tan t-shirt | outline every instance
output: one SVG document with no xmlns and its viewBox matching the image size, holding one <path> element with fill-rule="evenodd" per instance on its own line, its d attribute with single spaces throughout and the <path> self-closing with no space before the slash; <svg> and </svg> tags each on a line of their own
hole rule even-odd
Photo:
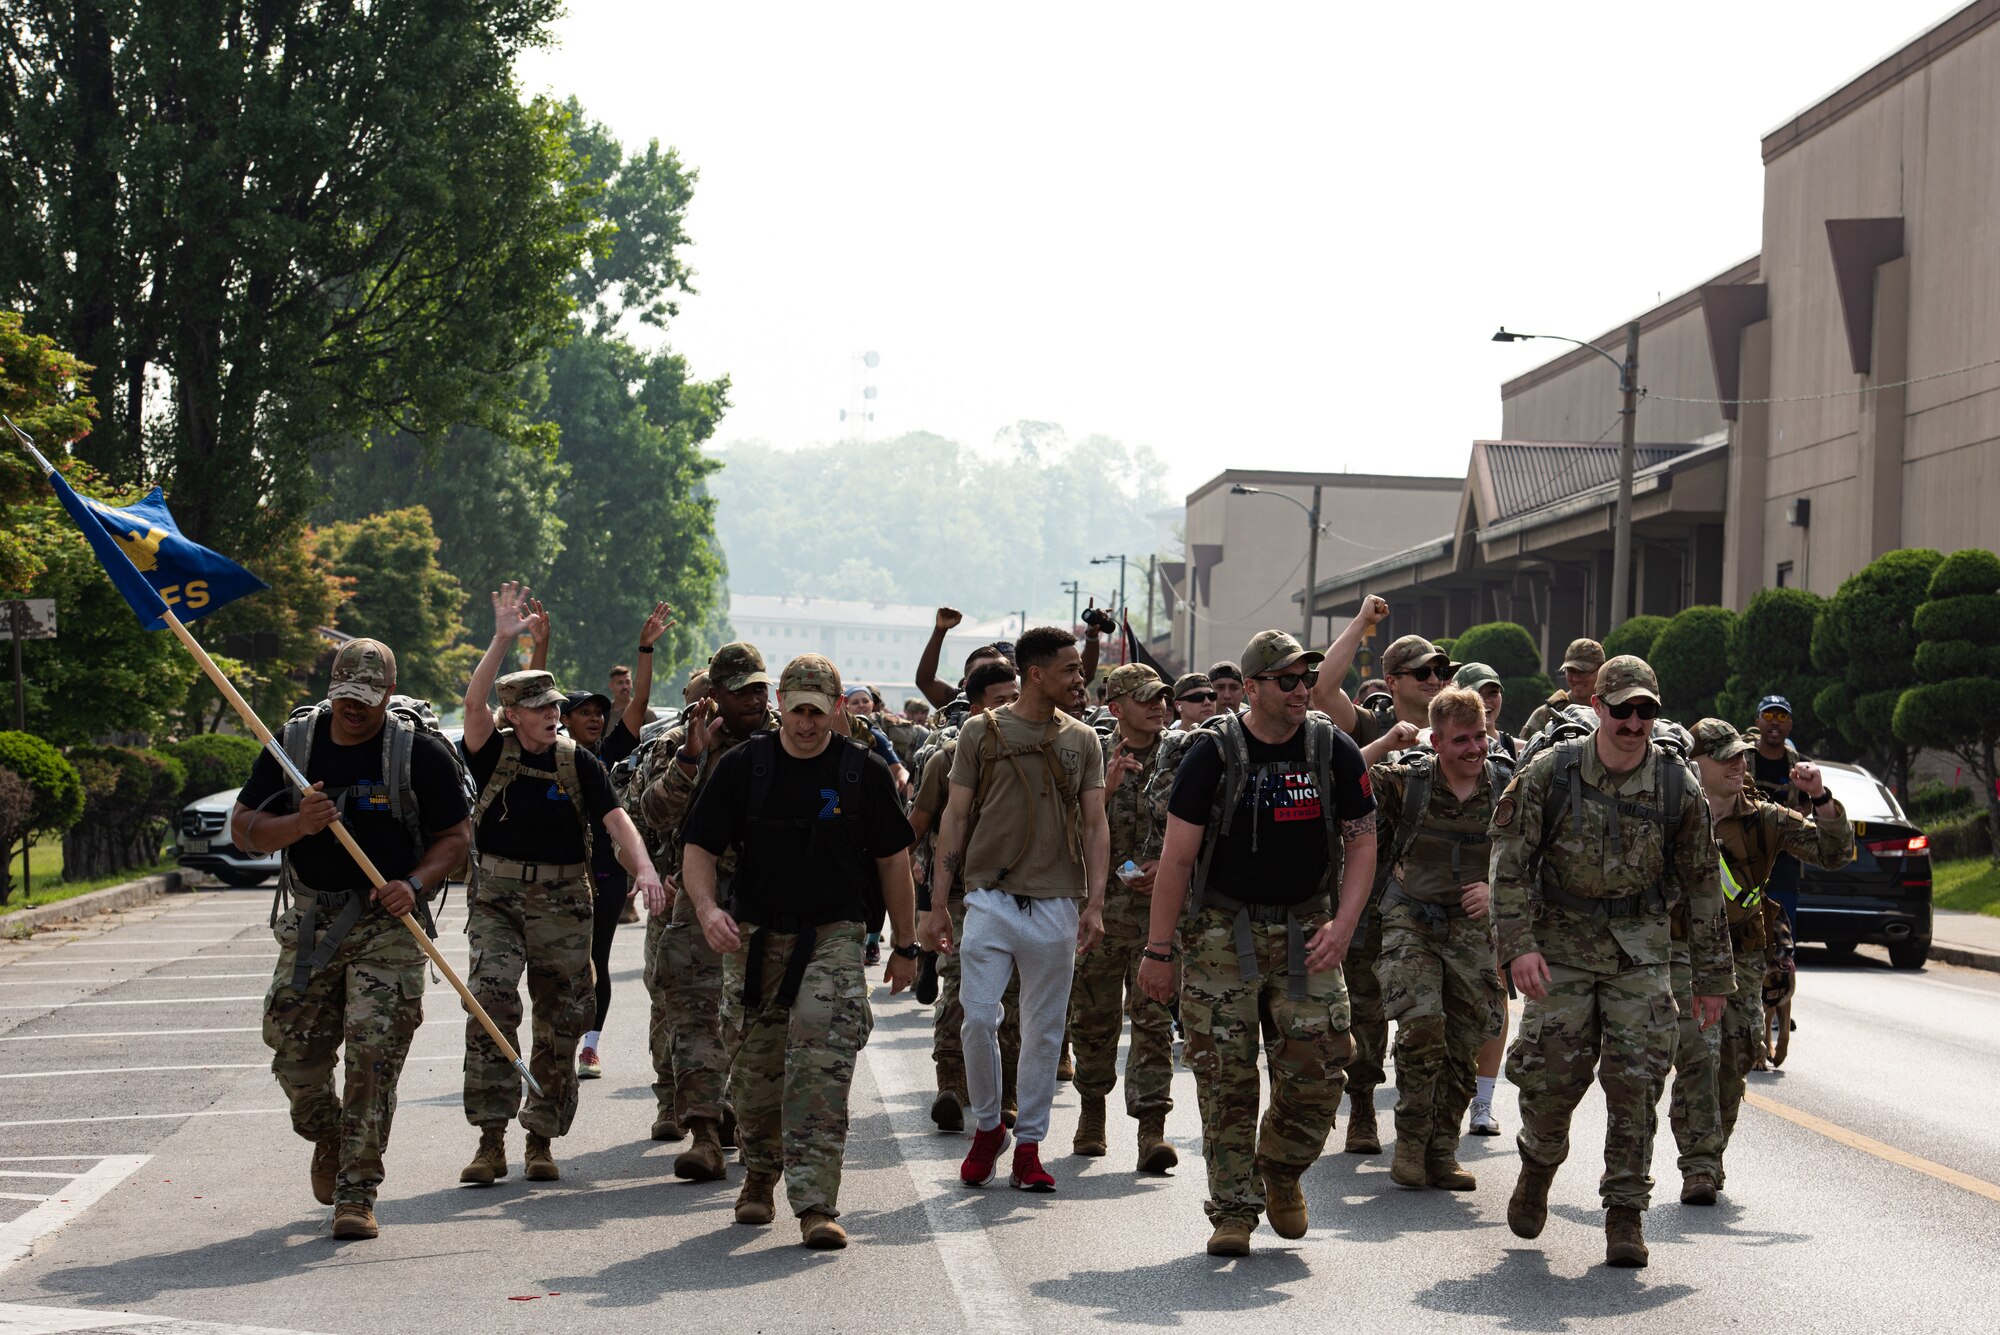
<svg viewBox="0 0 2000 1335">
<path fill-rule="evenodd" d="M 951 784 L 980 790 L 982 767 L 991 764 L 964 865 L 963 883 L 966 889 L 996 888 L 1012 894 L 1041 898 L 1084 897 L 1086 888 L 1079 800 L 1082 794 L 1105 787 L 1101 745 L 1093 728 L 1059 712 L 1041 724 L 1016 718 L 1005 705 L 993 713 L 999 724 L 998 759 L 985 760 L 987 724 L 984 715 L 972 715 L 961 730 L 950 776 Z M 1049 755 L 1035 749 L 1045 738 L 1051 743 Z"/>
</svg>

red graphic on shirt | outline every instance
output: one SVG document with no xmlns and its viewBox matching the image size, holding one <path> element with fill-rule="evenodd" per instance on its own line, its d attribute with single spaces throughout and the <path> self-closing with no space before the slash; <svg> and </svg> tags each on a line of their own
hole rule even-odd
<svg viewBox="0 0 2000 1335">
<path fill-rule="evenodd" d="M 1274 776 L 1267 791 L 1268 801 L 1273 819 L 1279 822 L 1317 820 L 1321 819 L 1321 802 L 1315 777 L 1310 772 L 1294 771 Z"/>
<path fill-rule="evenodd" d="M 1372 797 L 1372 781 L 1370 771 L 1366 767 L 1360 773 L 1360 786 L 1364 796 Z"/>
</svg>

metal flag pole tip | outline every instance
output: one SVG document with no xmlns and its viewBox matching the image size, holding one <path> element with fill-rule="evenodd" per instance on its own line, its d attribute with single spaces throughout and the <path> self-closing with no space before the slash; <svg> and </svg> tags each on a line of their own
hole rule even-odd
<svg viewBox="0 0 2000 1335">
<path fill-rule="evenodd" d="M 537 1098 L 545 1098 L 546 1094 L 530 1071 L 524 1058 L 516 1057 L 513 1064 L 515 1068 L 520 1074 L 528 1087 Z"/>
</svg>

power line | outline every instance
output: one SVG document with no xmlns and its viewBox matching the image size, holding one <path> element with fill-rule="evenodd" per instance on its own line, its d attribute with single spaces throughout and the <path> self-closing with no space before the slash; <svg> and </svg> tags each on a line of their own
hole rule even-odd
<svg viewBox="0 0 2000 1335">
<path fill-rule="evenodd" d="M 1720 399 L 1683 397 L 1654 394 L 1641 387 L 1640 396 L 1664 402 L 1711 406 L 1734 405 L 1768 405 L 1818 401 L 1866 394 L 1928 382 L 2000 365 L 2000 356 L 1979 363 L 1888 383 L 1868 385 L 1816 394 L 1763 398 Z"/>
<path fill-rule="evenodd" d="M 1534 509 L 1557 498 L 1556 487 L 1585 460 L 1593 456 L 1588 452 L 1601 444 L 1611 431 L 1619 425 L 1623 415 L 1622 410 L 1588 447 L 1572 447 L 1575 451 L 1569 463 L 1556 473 L 1537 495 L 1521 507 L 1516 513 Z"/>
</svg>

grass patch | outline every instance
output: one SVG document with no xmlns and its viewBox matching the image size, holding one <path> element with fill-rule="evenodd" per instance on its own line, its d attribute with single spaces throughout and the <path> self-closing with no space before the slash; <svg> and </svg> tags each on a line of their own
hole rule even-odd
<svg viewBox="0 0 2000 1335">
<path fill-rule="evenodd" d="M 63 901 L 87 893 L 174 869 L 177 864 L 164 856 L 151 867 L 130 870 L 103 877 L 75 882 L 62 881 L 63 858 L 60 841 L 35 845 L 28 860 L 32 871 L 32 882 L 26 895 L 22 894 L 22 857 L 17 847 L 13 852 L 10 869 L 13 892 L 5 903 L 0 905 L 0 917 L 25 908 Z"/>
<path fill-rule="evenodd" d="M 1981 913 L 2000 917 L 2000 865 L 1985 857 L 1939 861 L 1933 867 L 1933 903 L 1937 908 Z"/>
</svg>

